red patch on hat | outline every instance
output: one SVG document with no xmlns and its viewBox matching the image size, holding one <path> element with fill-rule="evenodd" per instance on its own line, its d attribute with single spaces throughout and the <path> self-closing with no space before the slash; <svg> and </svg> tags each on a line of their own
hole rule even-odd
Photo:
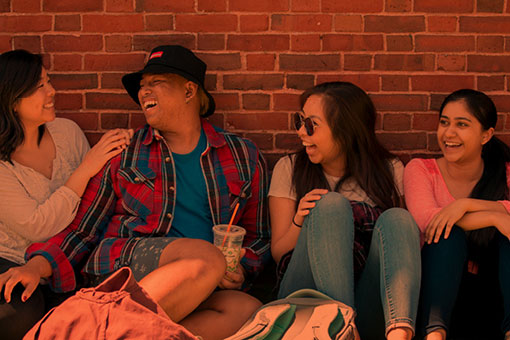
<svg viewBox="0 0 510 340">
<path fill-rule="evenodd" d="M 159 52 L 155 52 L 150 55 L 149 60 L 155 58 L 157 58 L 162 57 L 163 53 L 163 51 L 157 51 Z"/>
</svg>

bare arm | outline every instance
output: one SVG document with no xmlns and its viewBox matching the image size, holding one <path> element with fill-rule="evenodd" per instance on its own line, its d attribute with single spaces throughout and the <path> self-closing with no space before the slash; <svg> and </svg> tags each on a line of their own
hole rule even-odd
<svg viewBox="0 0 510 340">
<path fill-rule="evenodd" d="M 272 255 L 276 262 L 278 263 L 283 255 L 295 247 L 301 229 L 293 224 L 292 220 L 295 214 L 295 201 L 287 198 L 269 196 L 269 204 L 271 223 L 271 249 Z"/>
</svg>

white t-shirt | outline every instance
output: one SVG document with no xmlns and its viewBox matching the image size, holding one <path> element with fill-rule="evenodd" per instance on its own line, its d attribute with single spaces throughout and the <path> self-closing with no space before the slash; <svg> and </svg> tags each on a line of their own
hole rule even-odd
<svg viewBox="0 0 510 340">
<path fill-rule="evenodd" d="M 45 124 L 54 142 L 56 149 L 56 156 L 53 162 L 53 170 L 51 180 L 40 173 L 13 160 L 12 164 L 5 161 L 0 161 L 0 257 L 20 264 L 24 263 L 24 254 L 27 247 L 32 243 L 45 241 L 65 228 L 74 218 L 81 198 L 73 191 L 64 185 L 69 177 L 79 165 L 90 148 L 87 140 L 78 125 L 70 120 L 56 117 L 55 121 Z"/>
<path fill-rule="evenodd" d="M 273 172 L 268 196 L 288 198 L 294 200 L 298 199 L 295 191 L 292 185 L 292 177 L 293 163 L 296 155 L 294 154 L 290 156 L 285 156 L 279 159 L 273 170 Z M 365 202 L 370 205 L 375 205 L 373 202 L 359 186 L 356 181 L 352 179 L 348 179 L 343 184 L 341 188 L 339 188 L 339 192 L 349 200 Z M 396 157 L 392 162 L 394 178 L 397 188 L 402 195 L 403 191 L 403 179 L 404 167 L 402 162 Z M 335 188 L 336 184 L 341 178 L 333 176 L 324 173 L 327 180 L 331 188 Z"/>
</svg>

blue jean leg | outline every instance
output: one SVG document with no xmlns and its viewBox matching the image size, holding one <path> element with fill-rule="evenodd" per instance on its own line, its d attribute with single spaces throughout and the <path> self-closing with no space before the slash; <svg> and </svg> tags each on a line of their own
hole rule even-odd
<svg viewBox="0 0 510 340">
<path fill-rule="evenodd" d="M 282 298 L 299 289 L 308 288 L 316 289 L 339 301 L 354 307 L 354 283 L 353 260 L 354 224 L 350 202 L 340 194 L 335 192 L 330 192 L 321 198 L 305 220 L 290 262 L 281 283 L 278 297 Z"/>
<path fill-rule="evenodd" d="M 425 244 L 422 250 L 422 282 L 418 316 L 419 317 L 418 330 L 423 335 L 442 328 L 448 332 L 452 313 L 458 293 L 467 256 L 467 242 L 465 232 L 457 226 L 454 226 L 447 240 L 442 237 L 438 243 Z"/>
<path fill-rule="evenodd" d="M 357 323 L 362 339 L 383 339 L 390 330 L 397 327 L 407 327 L 414 331 L 416 317 L 418 305 L 421 275 L 419 230 L 413 219 L 407 210 L 399 208 L 391 208 L 382 213 L 375 224 L 366 265 L 356 286 L 356 304 L 358 311 Z"/>
</svg>

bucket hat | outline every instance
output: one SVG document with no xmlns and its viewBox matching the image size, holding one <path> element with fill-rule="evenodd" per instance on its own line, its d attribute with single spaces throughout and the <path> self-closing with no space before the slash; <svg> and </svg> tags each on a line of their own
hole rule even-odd
<svg viewBox="0 0 510 340">
<path fill-rule="evenodd" d="M 122 78 L 122 82 L 126 90 L 133 100 L 139 105 L 138 93 L 140 88 L 140 82 L 143 74 L 164 74 L 169 73 L 179 75 L 197 84 L 203 89 L 209 100 L 209 109 L 201 116 L 206 117 L 212 115 L 215 109 L 215 103 L 213 98 L 204 87 L 204 82 L 207 65 L 190 50 L 180 45 L 165 45 L 154 48 L 151 52 L 144 68 L 140 71 L 124 75 Z"/>
</svg>

